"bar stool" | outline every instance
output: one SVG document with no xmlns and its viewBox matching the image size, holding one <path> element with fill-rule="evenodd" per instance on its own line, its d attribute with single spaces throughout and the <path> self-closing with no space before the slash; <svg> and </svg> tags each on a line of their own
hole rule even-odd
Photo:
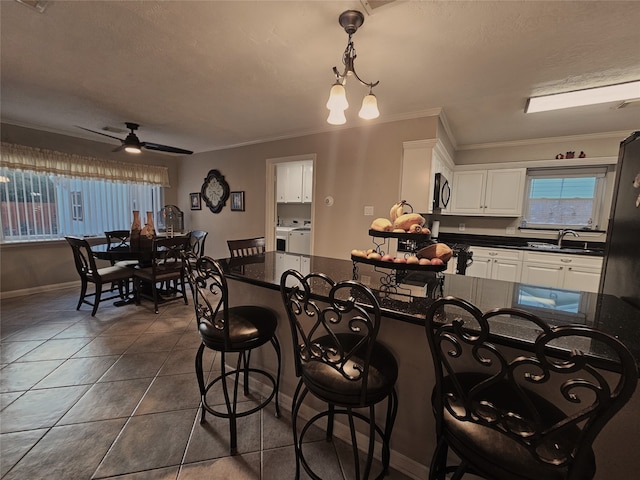
<svg viewBox="0 0 640 480">
<path fill-rule="evenodd" d="M 230 435 L 230 454 L 237 454 L 237 418 L 248 416 L 262 409 L 275 397 L 276 418 L 280 414 L 278 397 L 281 365 L 281 349 L 276 335 L 277 319 L 275 312 L 262 306 L 246 305 L 229 307 L 228 285 L 221 266 L 216 260 L 206 256 L 196 258 L 192 252 L 186 255 L 187 276 L 192 291 L 201 343 L 196 355 L 195 364 L 201 398 L 202 408 L 200 423 L 204 423 L 206 411 L 215 416 L 229 419 Z M 271 386 L 270 392 L 258 405 L 246 410 L 238 412 L 238 392 L 241 374 L 243 382 L 243 394 L 249 396 L 249 374 L 267 381 Z M 277 356 L 277 372 L 275 376 L 265 370 L 250 367 L 250 356 L 253 349 L 260 347 L 267 343 L 271 343 Z M 206 347 L 219 353 L 221 369 L 221 374 L 209 382 L 205 382 L 203 368 L 203 354 Z M 225 401 L 225 411 L 218 409 L 208 403 L 207 397 L 213 387 L 221 385 Z M 235 368 L 227 370 L 226 359 L 228 353 L 234 353 L 238 356 Z M 233 380 L 232 392 L 226 382 L 228 377 Z"/>
<path fill-rule="evenodd" d="M 369 479 L 372 470 L 376 433 L 382 442 L 382 470 L 376 478 L 382 478 L 388 473 L 390 458 L 389 443 L 397 411 L 397 397 L 395 386 L 398 374 L 397 361 L 391 352 L 376 340 L 380 325 L 381 313 L 377 299 L 369 288 L 353 280 L 335 283 L 325 274 L 314 273 L 304 276 L 293 269 L 282 274 L 280 285 L 282 298 L 289 320 L 293 339 L 295 371 L 299 381 L 293 397 L 292 424 L 296 462 L 296 479 L 300 478 L 300 464 L 313 479 L 321 478 L 312 471 L 303 453 L 303 439 L 309 428 L 322 418 L 327 417 L 326 440 L 332 440 L 334 415 L 345 415 L 348 420 L 356 479 Z M 297 419 L 302 403 L 309 392 L 327 404 L 327 410 L 314 415 L 298 432 Z M 361 475 L 355 424 L 356 419 L 367 423 L 368 439 L 364 471 Z M 386 421 L 382 427 L 376 424 L 375 405 L 387 399 Z M 367 415 L 355 409 L 369 409 Z M 317 301 L 318 295 L 327 301 Z"/>
<path fill-rule="evenodd" d="M 452 297 L 437 299 L 426 311 L 426 333 L 433 358 L 436 383 L 431 397 L 436 423 L 437 446 L 431 461 L 429 480 L 442 480 L 453 470 L 453 480 L 459 479 L 467 472 L 486 478 L 500 480 L 589 480 L 595 478 L 596 464 L 592 444 L 599 432 L 631 397 L 636 387 L 638 374 L 634 357 L 622 343 L 601 331 L 578 325 L 549 326 L 543 320 L 528 312 L 509 308 L 495 309 L 484 313 L 467 301 Z M 533 342 L 527 347 L 506 347 L 493 343 L 491 335 L 502 328 L 531 329 Z M 599 368 L 596 357 L 604 353 L 612 363 L 614 372 Z M 447 458 L 449 447 L 461 460 L 459 465 L 448 467 Z"/>
</svg>

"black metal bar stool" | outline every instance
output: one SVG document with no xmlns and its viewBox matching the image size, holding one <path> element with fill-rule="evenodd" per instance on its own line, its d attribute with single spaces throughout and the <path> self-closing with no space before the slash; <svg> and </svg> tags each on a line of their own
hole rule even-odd
<svg viewBox="0 0 640 480">
<path fill-rule="evenodd" d="M 395 386 L 398 374 L 397 361 L 391 352 L 376 340 L 380 325 L 381 315 L 379 304 L 369 288 L 355 281 L 334 282 L 324 274 L 314 273 L 304 276 L 295 270 L 287 270 L 281 277 L 281 293 L 292 331 L 296 376 L 300 379 L 293 398 L 292 421 L 296 462 L 296 480 L 300 475 L 300 463 L 312 478 L 319 479 L 306 460 L 303 451 L 303 439 L 309 428 L 322 418 L 327 418 L 327 440 L 332 440 L 334 415 L 345 415 L 348 420 L 356 479 L 369 479 L 372 469 L 376 435 L 382 441 L 382 470 L 376 478 L 381 478 L 388 472 L 390 459 L 389 443 L 397 411 L 397 397 Z M 309 392 L 327 404 L 327 410 L 314 415 L 298 432 L 297 419 L 302 403 Z M 356 419 L 366 423 L 368 439 L 363 473 L 361 470 L 355 423 Z M 376 424 L 375 405 L 387 399 L 386 421 L 382 427 Z M 317 300 L 318 296 L 329 299 L 325 302 Z"/>
<path fill-rule="evenodd" d="M 596 465 L 592 444 L 599 432 L 631 397 L 636 387 L 638 374 L 634 357 L 620 341 L 600 331 L 580 325 L 550 326 L 530 312 L 508 308 L 495 309 L 484 313 L 469 302 L 452 297 L 437 299 L 426 311 L 426 332 L 433 357 L 436 383 L 431 397 L 436 423 L 437 446 L 431 462 L 429 479 L 442 480 L 453 470 L 453 480 L 459 479 L 467 472 L 492 480 L 589 480 L 595 477 Z M 531 329 L 531 346 L 505 346 L 496 344 L 492 333 L 507 328 Z M 462 462 L 450 467 L 446 461 L 449 448 Z M 597 361 L 602 354 L 611 362 L 612 370 Z"/>
<path fill-rule="evenodd" d="M 185 262 L 192 292 L 200 337 L 202 341 L 196 355 L 195 366 L 201 396 L 202 408 L 201 423 L 205 422 L 205 413 L 208 412 L 215 416 L 229 419 L 230 435 L 230 452 L 235 455 L 237 448 L 237 435 L 236 420 L 241 417 L 248 416 L 262 409 L 275 397 L 276 417 L 280 416 L 278 395 L 281 366 L 281 352 L 279 342 L 276 336 L 277 318 L 276 313 L 265 307 L 250 305 L 228 307 L 228 287 L 221 265 L 213 259 L 206 256 L 194 258 L 194 253 L 189 253 Z M 238 412 L 238 395 L 239 385 L 242 377 L 244 396 L 249 395 L 249 375 L 256 376 L 272 385 L 271 391 L 255 407 Z M 250 367 L 250 356 L 253 349 L 260 347 L 267 343 L 271 343 L 277 355 L 277 372 L 275 376 L 265 370 Z M 203 369 L 203 354 L 206 347 L 220 353 L 221 374 L 206 384 Z M 207 395 L 215 385 L 221 386 L 225 401 L 225 411 L 218 410 L 208 403 Z M 227 353 L 234 353 L 238 356 L 235 368 L 227 370 L 226 361 Z M 231 389 L 227 382 L 228 378 L 233 380 Z"/>
</svg>

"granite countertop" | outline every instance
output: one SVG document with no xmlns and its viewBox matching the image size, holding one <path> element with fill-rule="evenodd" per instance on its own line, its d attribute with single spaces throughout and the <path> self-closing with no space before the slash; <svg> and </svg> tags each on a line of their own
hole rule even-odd
<svg viewBox="0 0 640 480">
<path fill-rule="evenodd" d="M 399 283 L 395 271 L 352 261 L 324 257 L 288 254 L 283 252 L 268 252 L 262 255 L 240 259 L 222 259 L 228 278 L 274 290 L 279 290 L 280 277 L 284 271 L 293 268 L 304 273 L 323 272 L 335 281 L 351 279 L 355 277 L 372 288 L 376 294 L 385 317 L 424 326 L 426 308 L 437 298 L 446 295 L 452 295 L 469 301 L 483 311 L 499 307 L 517 308 L 533 313 L 551 325 L 578 324 L 596 328 L 618 338 L 629 348 L 640 366 L 640 311 L 615 296 L 559 289 L 459 275 L 444 274 L 426 270 L 422 272 L 408 271 Z M 506 323 L 499 328 L 496 335 L 505 343 L 530 344 L 537 333 L 533 330 Z M 590 352 L 599 357 L 601 352 Z M 602 359 L 606 367 L 606 354 Z"/>
<path fill-rule="evenodd" d="M 506 236 L 474 235 L 466 234 L 446 233 L 442 233 L 438 240 L 443 243 L 462 244 L 491 248 L 500 248 L 533 251 L 544 253 L 565 254 L 595 256 L 604 256 L 604 244 L 599 242 L 590 242 L 583 240 L 577 240 L 573 237 L 566 237 L 563 241 L 563 248 L 555 248 L 555 244 L 547 239 L 525 238 Z M 530 246 L 529 243 L 536 243 L 553 245 L 554 248 L 541 248 Z"/>
</svg>

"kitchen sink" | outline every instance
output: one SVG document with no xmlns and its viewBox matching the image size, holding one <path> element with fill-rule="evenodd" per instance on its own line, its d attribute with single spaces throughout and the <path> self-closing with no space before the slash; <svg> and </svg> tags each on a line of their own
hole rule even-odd
<svg viewBox="0 0 640 480">
<path fill-rule="evenodd" d="M 540 250 L 547 251 L 554 251 L 560 253 L 574 254 L 579 253 L 590 253 L 594 252 L 593 250 L 581 248 L 565 247 L 561 247 L 556 244 L 541 242 L 528 242 L 527 245 L 530 249 Z"/>
</svg>

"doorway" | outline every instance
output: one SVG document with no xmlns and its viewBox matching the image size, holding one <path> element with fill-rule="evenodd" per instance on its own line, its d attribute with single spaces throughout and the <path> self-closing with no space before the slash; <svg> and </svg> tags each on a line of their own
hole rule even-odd
<svg viewBox="0 0 640 480">
<path fill-rule="evenodd" d="M 285 157 L 266 159 L 265 237 L 267 250 L 281 250 L 289 253 L 312 254 L 313 250 L 313 236 L 316 158 L 316 154 L 308 154 Z"/>
</svg>

